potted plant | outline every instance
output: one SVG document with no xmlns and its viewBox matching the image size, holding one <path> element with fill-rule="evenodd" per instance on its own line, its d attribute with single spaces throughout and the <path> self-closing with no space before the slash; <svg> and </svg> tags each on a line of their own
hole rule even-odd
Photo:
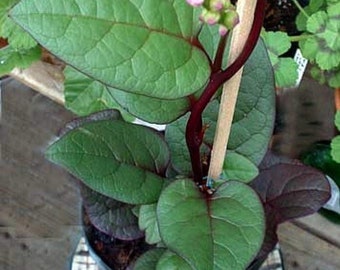
<svg viewBox="0 0 340 270">
<path fill-rule="evenodd" d="M 145 253 L 128 256 L 125 269 L 256 269 L 277 243 L 276 227 L 284 221 L 315 212 L 329 199 L 329 185 L 323 173 L 297 162 L 268 152 L 275 116 L 274 78 L 265 46 L 258 38 L 262 27 L 265 1 L 238 1 L 236 7 L 228 0 L 144 0 L 57 1 L 21 0 L 9 13 L 12 27 L 22 27 L 38 43 L 68 64 L 64 71 L 66 105 L 80 115 L 92 114 L 69 123 L 59 137 L 46 151 L 47 158 L 64 167 L 86 185 L 83 194 L 87 217 L 95 227 L 110 234 L 111 238 L 127 241 L 145 240 L 148 244 L 144 249 Z M 131 115 L 150 123 L 166 124 L 165 133 L 131 122 Z M 19 1 L 6 1 L 10 5 Z"/>
</svg>

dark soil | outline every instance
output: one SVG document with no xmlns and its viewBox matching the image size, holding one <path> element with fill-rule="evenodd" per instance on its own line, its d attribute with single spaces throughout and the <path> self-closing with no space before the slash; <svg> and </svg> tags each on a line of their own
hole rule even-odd
<svg viewBox="0 0 340 270">
<path fill-rule="evenodd" d="M 132 269 L 133 264 L 139 256 L 151 248 L 152 246 L 148 245 L 144 240 L 144 238 L 128 241 L 117 239 L 104 233 L 100 231 L 91 224 L 89 219 L 84 209 L 83 210 L 83 219 L 84 229 L 85 235 L 89 244 L 92 249 L 102 260 L 108 267 L 114 270 L 128 270 Z"/>
</svg>

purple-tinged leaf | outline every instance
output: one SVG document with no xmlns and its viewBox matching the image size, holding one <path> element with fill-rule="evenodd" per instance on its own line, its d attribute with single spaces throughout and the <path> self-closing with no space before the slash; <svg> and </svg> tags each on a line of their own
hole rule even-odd
<svg viewBox="0 0 340 270">
<path fill-rule="evenodd" d="M 133 214 L 132 209 L 135 205 L 131 205 L 114 200 L 99 193 L 89 188 L 84 185 L 82 185 L 81 191 L 84 205 L 88 216 L 92 224 L 99 230 L 109 235 L 122 240 L 132 240 L 142 238 L 145 234 L 139 229 L 138 222 L 138 218 Z"/>
<path fill-rule="evenodd" d="M 277 238 L 276 229 L 279 224 L 292 219 L 305 216 L 313 213 L 319 210 L 328 200 L 330 196 L 330 187 L 325 175 L 313 168 L 304 165 L 297 161 L 279 157 L 269 153 L 262 163 L 260 167 L 262 169 L 260 173 L 250 184 L 260 196 L 264 206 L 266 218 L 266 237 L 258 257 L 266 256 L 274 247 L 277 242 Z"/>
</svg>

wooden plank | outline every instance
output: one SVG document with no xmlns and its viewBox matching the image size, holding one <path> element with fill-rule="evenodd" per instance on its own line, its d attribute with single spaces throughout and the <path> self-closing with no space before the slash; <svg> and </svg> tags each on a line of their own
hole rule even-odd
<svg viewBox="0 0 340 270">
<path fill-rule="evenodd" d="M 285 269 L 290 270 L 290 269 L 301 270 L 333 270 L 340 269 L 340 248 L 316 236 L 305 230 L 300 228 L 292 223 L 289 222 L 284 224 L 280 225 L 278 232 L 281 248 L 284 255 L 284 259 Z"/>
<path fill-rule="evenodd" d="M 339 225 L 332 222 L 327 219 L 320 214 L 316 213 L 316 214 L 301 218 L 294 221 L 293 222 L 295 225 L 308 232 L 315 235 L 319 238 L 324 240 L 324 241 L 328 242 L 337 247 L 340 248 L 340 227 Z"/>
<path fill-rule="evenodd" d="M 2 94 L 1 107 L 2 113 L 0 135 L 1 139 L 0 182 L 0 201 L 1 205 L 0 226 L 0 270 L 7 270 L 44 270 L 49 269 L 54 270 L 69 269 L 72 254 L 81 235 L 80 208 L 81 203 L 76 181 L 64 170 L 47 161 L 44 157 L 44 149 L 56 136 L 65 123 L 75 117 L 61 106 L 13 80 L 9 79 L 2 83 Z"/>
</svg>

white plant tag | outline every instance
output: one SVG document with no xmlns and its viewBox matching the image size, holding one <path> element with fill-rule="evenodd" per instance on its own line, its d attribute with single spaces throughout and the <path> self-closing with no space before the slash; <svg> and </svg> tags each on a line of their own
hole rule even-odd
<svg viewBox="0 0 340 270">
<path fill-rule="evenodd" d="M 297 49 L 296 54 L 295 52 L 294 60 L 298 65 L 298 78 L 296 82 L 296 87 L 298 87 L 300 85 L 302 78 L 307 66 L 308 62 L 309 61 L 305 58 L 303 56 L 300 50 L 301 49 Z"/>
</svg>

